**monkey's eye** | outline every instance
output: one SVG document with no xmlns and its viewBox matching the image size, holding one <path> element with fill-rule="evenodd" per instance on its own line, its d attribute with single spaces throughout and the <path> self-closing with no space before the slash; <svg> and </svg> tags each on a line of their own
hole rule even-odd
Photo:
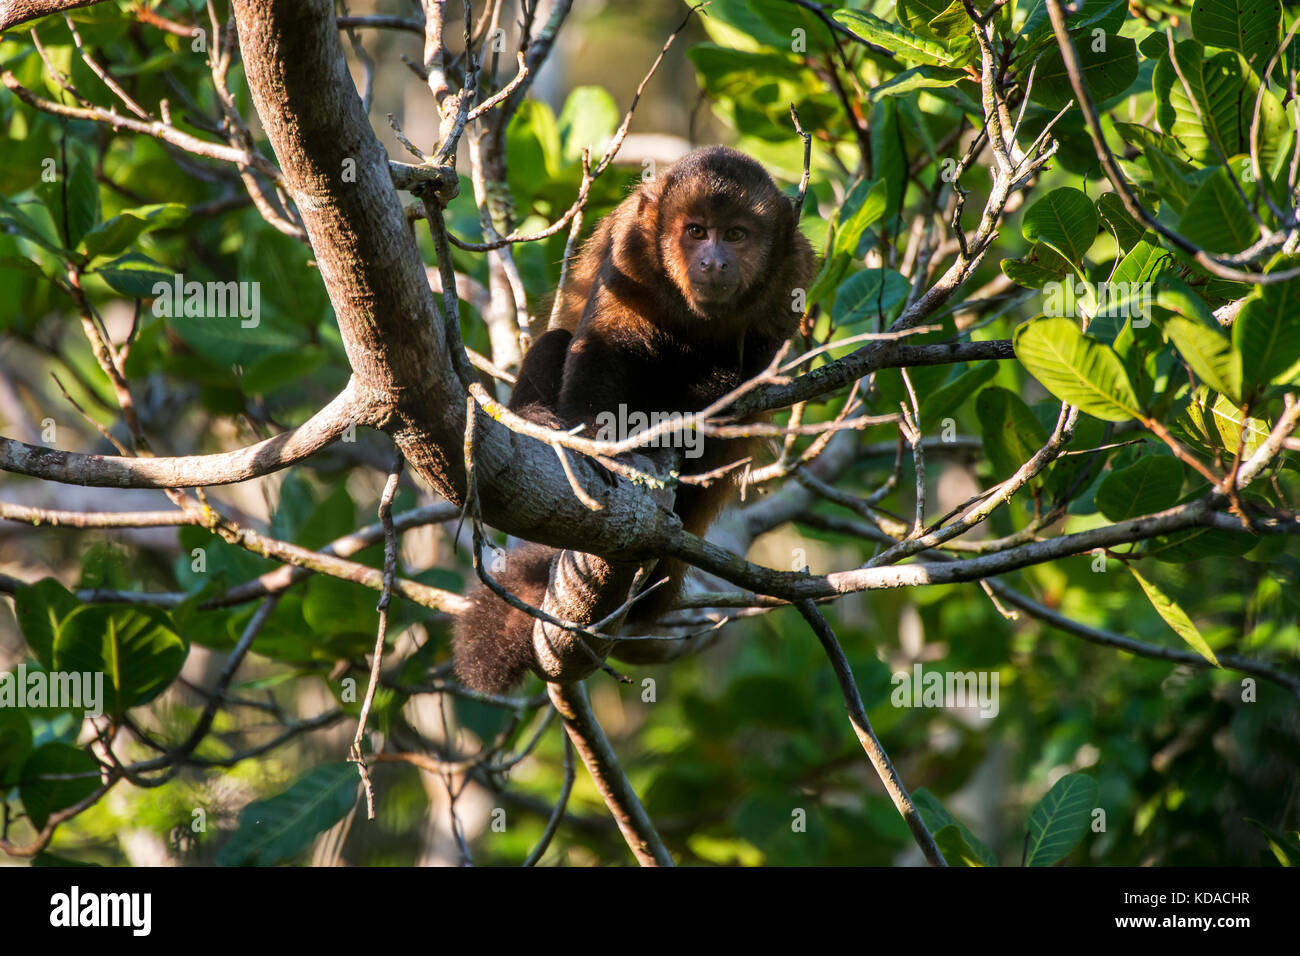
<svg viewBox="0 0 1300 956">
<path fill-rule="evenodd" d="M 696 223 L 691 223 L 686 226 L 686 231 L 689 237 L 698 240 L 706 239 L 707 233 L 704 227 Z"/>
<path fill-rule="evenodd" d="M 736 226 L 728 229 L 724 235 L 724 239 L 729 242 L 735 242 L 743 240 L 747 235 L 747 231 L 742 227 Z"/>
</svg>

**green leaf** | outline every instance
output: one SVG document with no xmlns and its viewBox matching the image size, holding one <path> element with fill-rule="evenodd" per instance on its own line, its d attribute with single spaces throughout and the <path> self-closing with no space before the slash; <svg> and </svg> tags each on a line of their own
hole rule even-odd
<svg viewBox="0 0 1300 956">
<path fill-rule="evenodd" d="M 1179 605 L 1152 582 L 1142 576 L 1133 564 L 1129 563 L 1127 567 L 1140 586 L 1159 615 L 1190 647 L 1215 666 L 1219 666 L 1217 658 L 1195 625 Z"/>
<path fill-rule="evenodd" d="M 42 665 L 48 670 L 53 668 L 55 637 L 60 621 L 80 605 L 76 597 L 54 578 L 46 577 L 28 586 L 20 587 L 15 594 L 15 611 L 19 627 L 26 642 Z"/>
<path fill-rule="evenodd" d="M 1135 40 L 1116 34 L 1105 36 L 1105 43 L 1098 49 L 1087 39 L 1076 41 L 1075 47 L 1084 81 L 1094 101 L 1099 104 L 1128 90 L 1139 74 Z M 1039 60 L 1030 96 L 1032 101 L 1053 111 L 1059 111 L 1075 97 L 1059 48 L 1052 47 Z"/>
<path fill-rule="evenodd" d="M 976 364 L 949 383 L 922 398 L 920 411 L 922 428 L 926 429 L 937 424 L 963 406 L 974 394 L 997 374 L 999 363 L 991 360 Z"/>
<path fill-rule="evenodd" d="M 838 287 L 831 316 L 837 326 L 846 326 L 889 315 L 890 311 L 904 300 L 910 290 L 910 284 L 906 278 L 894 270 L 880 269 L 866 269 L 853 274 Z"/>
<path fill-rule="evenodd" d="M 149 702 L 169 686 L 180 671 L 188 652 L 188 645 L 173 629 L 169 615 L 157 608 L 92 605 L 78 608 L 61 621 L 53 645 L 55 669 L 63 671 L 102 672 L 105 676 L 105 712 L 117 716 L 129 708 Z"/>
<path fill-rule="evenodd" d="M 929 89 L 950 87 L 969 77 L 964 70 L 935 66 L 920 66 L 905 70 L 873 88 L 868 94 L 868 100 L 873 103 L 883 97 L 898 96 L 919 89 Z"/>
<path fill-rule="evenodd" d="M 889 202 L 885 180 L 864 181 L 858 183 L 848 195 L 837 216 L 837 226 L 833 246 L 833 253 L 855 257 L 861 238 L 865 231 L 883 215 Z"/>
<path fill-rule="evenodd" d="M 246 370 L 241 383 L 242 390 L 249 395 L 265 395 L 275 390 L 307 380 L 311 373 L 326 363 L 330 357 L 327 350 L 319 346 L 307 345 L 291 352 L 271 354 L 256 362 Z"/>
<path fill-rule="evenodd" d="M 935 796 L 924 787 L 919 787 L 912 794 L 913 802 L 927 827 L 935 837 L 936 843 L 949 864 L 960 864 L 977 867 L 992 867 L 997 865 L 996 856 L 964 824 L 952 817 Z"/>
<path fill-rule="evenodd" d="M 74 805 L 94 792 L 99 786 L 99 766 L 95 759 L 77 747 L 61 742 L 50 742 L 36 749 L 23 764 L 19 786 L 19 796 L 32 825 L 38 829 L 44 828 L 51 814 Z M 55 776 L 72 774 L 87 774 L 70 779 L 37 779 L 43 776 Z"/>
<path fill-rule="evenodd" d="M 924 38 L 906 29 L 859 10 L 840 9 L 832 12 L 832 17 L 861 38 L 896 53 L 904 62 L 934 65 L 951 65 L 955 59 L 942 43 Z"/>
<path fill-rule="evenodd" d="M 1177 228 L 1186 238 L 1210 252 L 1230 253 L 1242 251 L 1260 235 L 1249 210 L 1232 183 L 1226 166 L 1218 166 L 1192 193 L 1181 215 Z"/>
<path fill-rule="evenodd" d="M 1240 51 L 1256 73 L 1262 75 L 1271 57 L 1278 47 L 1282 11 L 1278 0 L 1196 0 L 1191 11 L 1191 27 L 1194 38 L 1206 46 Z"/>
<path fill-rule="evenodd" d="M 1132 466 L 1111 472 L 1101 482 L 1095 494 L 1095 504 L 1107 519 L 1116 522 L 1166 509 L 1177 503 L 1183 480 L 1183 467 L 1177 459 L 1166 455 L 1151 455 L 1140 459 Z"/>
<path fill-rule="evenodd" d="M 1172 136 L 1164 132 L 1134 123 L 1117 122 L 1113 124 L 1115 129 L 1126 142 L 1137 147 L 1144 152 L 1149 149 L 1157 149 L 1167 156 L 1185 164 L 1188 158 L 1180 142 Z M 1157 39 L 1161 39 L 1157 33 Z"/>
<path fill-rule="evenodd" d="M 962 0 L 897 0 L 896 11 L 899 19 L 910 29 L 921 36 L 934 37 L 945 42 L 949 49 L 971 43 L 973 24 L 964 7 Z"/>
<path fill-rule="evenodd" d="M 1059 279 L 1072 268 L 1065 259 L 1047 246 L 1036 243 L 1028 256 L 1021 259 L 1003 259 L 1000 264 L 1000 268 L 1004 275 L 1016 284 L 1029 288 L 1042 288 L 1049 283 Z"/>
<path fill-rule="evenodd" d="M 1250 818 L 1245 818 L 1245 822 L 1249 823 L 1263 834 L 1271 851 L 1281 867 L 1291 867 L 1300 866 L 1300 832 L 1296 831 L 1286 834 L 1257 820 Z"/>
<path fill-rule="evenodd" d="M 113 256 L 124 251 L 143 233 L 176 225 L 188 218 L 189 212 L 185 206 L 177 203 L 161 203 L 125 210 L 120 214 L 94 227 L 80 241 L 76 249 L 89 260 L 102 256 Z"/>
<path fill-rule="evenodd" d="M 1095 26 L 1100 26 L 1107 34 L 1119 31 L 1125 19 L 1127 0 L 1083 0 L 1062 8 L 1066 14 L 1067 28 L 1073 36 Z M 1019 35 L 1024 37 L 1026 47 L 1030 48 L 1053 40 L 1053 29 L 1044 0 L 1028 0 L 1023 4 L 1017 4 L 1017 13 L 1024 13 L 1024 18 Z"/>
<path fill-rule="evenodd" d="M 580 161 L 584 149 L 590 147 L 593 166 L 599 161 L 618 127 L 622 114 L 611 94 L 601 86 L 581 86 L 573 89 L 566 100 L 558 120 L 563 156 L 570 161 Z"/>
<path fill-rule="evenodd" d="M 1293 383 L 1300 375 L 1300 282 L 1292 281 L 1263 286 L 1245 302 L 1233 326 L 1232 334 L 1234 349 L 1241 359 L 1243 386 L 1249 391 L 1273 384 L 1284 385 Z"/>
<path fill-rule="evenodd" d="M 1098 229 L 1098 217 L 1095 205 L 1083 192 L 1072 187 L 1060 187 L 1043 196 L 1026 211 L 1022 223 L 1022 235 L 1031 242 L 1040 242 L 1054 250 L 1071 263 L 1079 264 L 1096 237 Z"/>
<path fill-rule="evenodd" d="M 1133 249 L 1145 233 L 1145 227 L 1131 217 L 1119 195 L 1113 192 L 1106 192 L 1099 197 L 1096 204 L 1098 214 L 1101 220 L 1114 234 L 1120 250 L 1126 253 Z"/>
<path fill-rule="evenodd" d="M 1241 402 L 1242 368 L 1241 354 L 1233 350 L 1230 340 L 1216 328 L 1202 322 L 1180 315 L 1174 315 L 1165 320 L 1162 327 L 1197 376 L 1212 389 L 1228 397 L 1238 406 Z"/>
<path fill-rule="evenodd" d="M 1065 857 L 1073 850 L 1087 831 L 1090 815 L 1097 803 L 1098 785 L 1094 779 L 1084 774 L 1070 773 L 1061 778 L 1032 810 L 1028 822 L 1029 837 L 1025 862 L 1027 866 L 1051 866 Z"/>
<path fill-rule="evenodd" d="M 1002 480 L 1014 473 L 1046 444 L 1047 434 L 1026 403 L 1018 395 L 1004 388 L 994 386 L 982 390 L 976 398 L 975 407 L 980 424 L 984 450 L 990 460 L 995 480 Z"/>
<path fill-rule="evenodd" d="M 19 204 L 0 194 L 0 233 L 8 232 L 35 243 L 50 252 L 62 252 L 61 241 L 23 210 Z M 28 204 L 41 210 L 43 220 L 49 216 L 48 210 L 41 209 L 38 201 L 29 199 Z"/>
<path fill-rule="evenodd" d="M 94 270 L 114 291 L 131 298 L 152 298 L 155 294 L 154 290 L 157 283 L 172 284 L 174 273 L 160 264 L 138 253 L 128 253 Z"/>
<path fill-rule="evenodd" d="M 275 796 L 249 804 L 239 815 L 237 829 L 217 853 L 216 862 L 222 866 L 270 866 L 289 861 L 303 853 L 317 836 L 343 819 L 355 802 L 359 785 L 356 768 L 348 763 L 339 762 L 320 765 L 310 770 L 285 791 Z"/>
<path fill-rule="evenodd" d="M 1252 111 L 1244 105 L 1248 71 L 1239 54 L 1227 49 L 1209 57 L 1201 42 L 1191 39 L 1175 44 L 1176 69 L 1167 52 L 1152 74 L 1159 126 L 1176 137 L 1195 161 L 1208 165 L 1222 161 L 1220 154 L 1226 158 L 1247 151 Z M 1186 89 L 1178 76 L 1180 71 L 1187 84 Z"/>
<path fill-rule="evenodd" d="M 1141 239 L 1130 249 L 1117 266 L 1109 280 L 1113 283 L 1145 283 L 1153 280 L 1174 263 L 1172 254 L 1158 245 Z"/>
<path fill-rule="evenodd" d="M 1196 170 L 1190 165 L 1155 147 L 1147 147 L 1143 154 L 1152 177 L 1152 186 L 1160 198 L 1164 207 L 1174 214 L 1181 214 L 1199 182 L 1196 178 Z"/>
<path fill-rule="evenodd" d="M 1192 400 L 1174 422 L 1174 428 L 1177 433 L 1204 454 L 1212 455 L 1218 451 L 1226 452 L 1230 456 L 1237 454 L 1243 426 L 1241 408 L 1229 398 L 1202 385 L 1193 393 Z M 1253 417 L 1247 420 L 1243 454 L 1248 457 L 1256 451 L 1269 434 L 1271 424 L 1266 417 L 1263 421 Z"/>
<path fill-rule="evenodd" d="M 0 707 L 0 792 L 3 792 L 18 781 L 22 766 L 32 749 L 33 740 L 28 714 L 15 707 Z M 12 679 L 17 680 L 16 674 Z"/>
<path fill-rule="evenodd" d="M 1028 322 L 1019 327 L 1015 335 L 1015 349 L 1018 359 L 1054 396 L 1102 420 L 1115 422 L 1141 417 L 1140 404 L 1120 358 L 1110 347 L 1085 336 L 1072 321 L 1064 318 L 1047 318 Z"/>
<path fill-rule="evenodd" d="M 51 182 L 42 182 L 36 190 L 48 208 L 51 218 L 59 232 L 60 240 L 68 248 L 75 248 L 85 234 L 95 225 L 99 217 L 99 193 L 93 165 L 88 159 L 82 159 L 69 155 L 71 170 L 66 176 L 66 190 L 62 175 Z M 66 198 L 66 221 L 64 207 Z"/>
</svg>

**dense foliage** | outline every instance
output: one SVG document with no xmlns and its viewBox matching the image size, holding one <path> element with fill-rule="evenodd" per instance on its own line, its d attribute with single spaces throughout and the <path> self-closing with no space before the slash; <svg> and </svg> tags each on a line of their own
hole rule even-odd
<svg viewBox="0 0 1300 956">
<path fill-rule="evenodd" d="M 914 324 L 906 343 L 1012 340 L 1016 357 L 879 370 L 861 381 L 849 411 L 914 418 L 925 456 L 915 460 L 897 420 L 859 430 L 829 493 L 755 541 L 751 561 L 819 574 L 860 567 L 912 531 L 917 463 L 930 478 L 924 529 L 983 494 L 997 506 L 933 553 L 966 561 L 1207 501 L 1225 518 L 1007 566 L 989 580 L 861 591 L 822 606 L 847 654 L 872 723 L 951 863 L 1260 864 L 1300 860 L 1300 669 L 1300 448 L 1287 431 L 1241 487 L 1236 482 L 1300 396 L 1300 293 L 1297 206 L 1300 47 L 1289 32 L 1300 11 L 1271 0 L 1085 0 L 1066 11 L 1070 37 L 1115 165 L 1152 222 L 1138 220 L 1103 170 L 1044 1 L 1010 0 L 992 12 L 986 47 L 967 4 L 911 0 L 826 6 L 770 0 L 712 0 L 681 41 L 720 129 L 795 193 L 805 154 L 790 113 L 813 138 L 803 227 L 823 258 L 796 351 L 849 339 L 800 371 L 838 360 L 887 328 L 964 258 L 961 289 Z M 75 108 L 85 98 L 127 114 L 90 64 L 103 65 L 135 102 L 206 139 L 225 122 L 207 52 L 109 2 L 51 18 L 8 31 L 0 45 L 0 376 L 4 435 L 65 450 L 116 454 L 96 428 L 142 453 L 84 325 L 105 328 L 155 455 L 236 449 L 304 420 L 347 384 L 350 364 L 309 244 L 277 227 L 248 199 L 236 170 L 143 134 L 34 107 L 15 88 Z M 70 708 L 0 706 L 0 773 L 7 842 L 27 845 L 53 815 L 100 791 L 107 741 L 133 776 L 60 827 L 42 858 L 124 863 L 126 831 L 142 830 L 182 860 L 271 863 L 298 860 L 357 803 L 357 769 L 345 761 L 376 635 L 375 590 L 316 572 L 271 601 L 211 602 L 283 563 L 197 524 L 148 532 L 49 527 L 38 519 L 4 528 L 0 660 L 11 671 L 106 671 L 104 716 L 88 722 Z M 826 657 L 801 615 L 785 607 L 730 622 L 709 651 L 657 668 L 628 668 L 630 686 L 598 673 L 588 682 L 595 709 L 668 847 L 683 863 L 879 864 L 918 859 L 908 830 L 863 758 Z M 564 780 L 565 741 L 536 682 L 505 707 L 448 690 L 448 615 L 395 597 L 383 680 L 368 722 L 385 748 L 470 764 L 443 776 L 397 760 L 374 763 L 377 821 L 343 824 L 351 863 L 403 863 L 458 855 L 446 834 L 448 794 L 478 863 L 518 863 L 538 840 Z M 316 551 L 372 521 L 392 451 L 383 434 L 358 434 L 245 493 L 211 490 L 213 508 L 273 539 Z M 582 181 L 584 149 L 601 156 L 627 108 L 600 87 L 577 87 L 557 111 L 536 97 L 518 106 L 504 138 L 511 229 L 541 229 L 569 208 Z M 623 862 L 621 839 L 582 768 L 547 862 Z M 453 509 L 402 547 L 403 577 L 459 594 L 475 579 Z M 0 505 L 108 511 L 168 507 L 160 492 L 91 491 L 6 475 Z M 260 320 L 254 328 L 198 307 L 157 314 L 157 283 L 259 282 Z M 896 704 L 916 668 L 996 676 L 997 712 Z M 511 248 L 532 312 L 544 315 L 560 276 L 568 229 Z M 590 190 L 584 235 L 646 170 L 615 164 Z M 205 695 L 255 616 L 256 642 L 204 734 Z M 985 97 L 992 89 L 1015 129 L 1003 196 Z M 446 212 L 451 233 L 474 242 L 484 237 L 469 176 Z M 460 291 L 465 345 L 492 356 L 483 302 Z M 847 388 L 801 407 L 803 424 L 834 421 L 850 400 Z M 457 249 L 455 270 L 488 289 L 492 257 Z M 384 73 L 402 71 L 392 33 L 363 32 Z M 226 79 L 238 114 L 255 115 L 237 55 Z M 438 499 L 405 482 L 392 509 L 399 515 Z M 203 5 L 175 2 L 157 11 L 206 28 Z M 381 569 L 382 535 L 348 559 Z M 425 816 L 442 828 L 436 850 L 414 839 Z M 784 462 L 818 441 L 808 434 L 776 450 Z M 1136 655 L 1106 644 L 1112 637 L 1140 642 Z"/>
</svg>

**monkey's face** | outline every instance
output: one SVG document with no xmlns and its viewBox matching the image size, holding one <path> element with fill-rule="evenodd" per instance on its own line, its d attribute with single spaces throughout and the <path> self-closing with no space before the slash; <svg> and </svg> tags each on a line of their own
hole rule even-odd
<svg viewBox="0 0 1300 956">
<path fill-rule="evenodd" d="M 759 224 L 751 217 L 735 211 L 711 211 L 698 206 L 681 212 L 665 231 L 670 247 L 665 258 L 672 278 L 692 309 L 702 316 L 707 317 L 727 312 L 753 283 L 764 255 L 764 246 Z"/>
</svg>

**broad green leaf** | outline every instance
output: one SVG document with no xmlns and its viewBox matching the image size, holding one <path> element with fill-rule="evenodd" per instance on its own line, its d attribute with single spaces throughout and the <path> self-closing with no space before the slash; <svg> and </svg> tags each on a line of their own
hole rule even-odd
<svg viewBox="0 0 1300 956">
<path fill-rule="evenodd" d="M 52 182 L 41 182 L 36 191 L 47 207 L 63 244 L 68 248 L 74 248 L 98 220 L 100 212 L 98 187 L 93 165 L 88 159 L 79 159 L 69 155 L 70 172 L 64 181 L 62 174 Z"/>
<path fill-rule="evenodd" d="M 866 269 L 853 274 L 839 286 L 832 311 L 832 318 L 837 326 L 846 326 L 889 315 L 890 311 L 904 300 L 911 288 L 907 278 L 894 270 Z"/>
<path fill-rule="evenodd" d="M 949 49 L 963 48 L 972 43 L 973 24 L 965 9 L 963 0 L 897 0 L 896 11 L 899 18 L 911 31 L 923 36 L 936 38 L 945 43 Z"/>
<path fill-rule="evenodd" d="M 47 670 L 53 668 L 55 637 L 60 621 L 80 605 L 75 596 L 54 578 L 47 577 L 27 586 L 19 588 L 15 594 L 15 611 L 19 627 L 27 644 L 41 663 Z"/>
<path fill-rule="evenodd" d="M 9 232 L 35 243 L 50 252 L 59 252 L 62 248 L 61 240 L 49 229 L 43 227 L 42 222 L 32 216 L 17 203 L 0 194 L 0 233 Z M 27 205 L 39 214 L 39 219 L 50 223 L 48 211 L 44 209 L 38 200 L 28 200 Z"/>
<path fill-rule="evenodd" d="M 1071 263 L 1078 265 L 1096 238 L 1098 227 L 1098 217 L 1095 205 L 1083 192 L 1072 187 L 1060 187 L 1046 194 L 1026 211 L 1022 223 L 1022 234 L 1030 242 L 1041 242 L 1054 250 Z"/>
<path fill-rule="evenodd" d="M 1174 313 L 1199 322 L 1215 330 L 1219 328 L 1217 319 L 1200 294 L 1170 270 L 1159 275 L 1157 283 L 1156 304 Z"/>
<path fill-rule="evenodd" d="M 1035 243 L 1028 255 L 1021 259 L 1003 259 L 1000 264 L 1001 271 L 1016 284 L 1029 288 L 1042 288 L 1049 283 L 1059 279 L 1072 269 L 1071 264 L 1049 247 L 1040 243 Z"/>
<path fill-rule="evenodd" d="M 1216 667 L 1220 666 L 1216 657 L 1204 638 L 1181 606 L 1140 573 L 1132 563 L 1127 563 L 1128 569 L 1134 577 L 1161 618 L 1194 650 Z"/>
<path fill-rule="evenodd" d="M 963 824 L 951 816 L 936 797 L 924 787 L 919 787 L 912 794 L 913 802 L 927 827 L 935 837 L 938 846 L 949 864 L 961 863 L 967 866 L 993 867 L 998 863 L 993 852 Z"/>
<path fill-rule="evenodd" d="M 1143 154 L 1152 177 L 1152 185 L 1162 202 L 1162 207 L 1167 207 L 1173 214 L 1181 214 L 1186 206 L 1197 186 L 1196 171 L 1191 165 L 1155 147 L 1147 147 Z"/>
<path fill-rule="evenodd" d="M 1160 127 L 1175 136 L 1183 145 L 1194 160 L 1206 164 L 1222 162 L 1222 158 L 1248 151 L 1249 130 L 1251 111 L 1246 106 L 1247 70 L 1239 54 L 1229 49 L 1209 56 L 1200 41 L 1189 39 L 1175 44 L 1176 70 L 1167 52 L 1157 65 L 1152 78 Z M 1186 89 L 1179 75 L 1179 71 L 1187 83 Z"/>
<path fill-rule="evenodd" d="M 1262 75 L 1271 57 L 1278 47 L 1282 8 L 1277 0 L 1195 0 L 1191 14 L 1192 35 L 1205 46 L 1236 50 L 1243 54 L 1256 74 Z"/>
<path fill-rule="evenodd" d="M 1133 249 L 1145 233 L 1145 227 L 1134 219 L 1128 212 L 1118 194 L 1110 191 L 1099 196 L 1096 204 L 1098 215 L 1107 228 L 1114 234 L 1119 248 L 1126 253 Z"/>
<path fill-rule="evenodd" d="M 54 268 L 43 268 L 41 262 L 31 258 L 15 256 L 0 256 L 0 271 L 9 270 L 18 271 L 46 283 L 53 275 L 60 271 L 62 267 Z"/>
<path fill-rule="evenodd" d="M 1237 453 L 1243 427 L 1241 409 L 1229 398 L 1202 385 L 1193 394 L 1192 400 L 1175 421 L 1173 427 L 1176 433 L 1199 451 L 1208 456 L 1223 452 L 1232 457 Z M 1271 422 L 1266 418 L 1261 420 L 1252 416 L 1247 422 L 1243 452 L 1248 458 L 1267 437 L 1271 429 Z"/>
<path fill-rule="evenodd" d="M 884 97 L 897 96 L 919 89 L 929 89 L 949 87 L 969 77 L 964 70 L 935 66 L 920 66 L 905 70 L 873 88 L 868 94 L 868 101 L 874 102 Z"/>
<path fill-rule="evenodd" d="M 100 783 L 99 766 L 96 760 L 81 749 L 62 742 L 49 742 L 38 748 L 26 759 L 20 772 L 19 795 L 32 826 L 42 829 L 52 813 L 72 806 L 96 791 Z M 69 779 L 38 779 L 44 776 L 57 777 L 77 774 Z"/>
<path fill-rule="evenodd" d="M 1197 376 L 1213 390 L 1226 396 L 1236 404 L 1241 403 L 1242 367 L 1241 355 L 1234 350 L 1229 339 L 1215 327 L 1181 315 L 1174 315 L 1164 321 L 1163 329 Z"/>
<path fill-rule="evenodd" d="M 152 298 L 155 294 L 155 287 L 160 283 L 171 285 L 174 276 L 173 272 L 160 264 L 138 253 L 128 253 L 94 270 L 114 291 L 131 298 Z"/>
<path fill-rule="evenodd" d="M 1258 238 L 1259 232 L 1248 208 L 1233 184 L 1226 167 L 1218 166 L 1192 193 L 1181 215 L 1177 228 L 1186 238 L 1210 252 L 1219 253 L 1239 252 Z"/>
<path fill-rule="evenodd" d="M 1115 34 L 1106 36 L 1104 45 L 1076 41 L 1075 47 L 1085 84 L 1094 101 L 1101 103 L 1126 91 L 1138 77 L 1138 62 L 1135 40 Z M 1053 111 L 1062 110 L 1075 96 L 1059 48 L 1051 47 L 1039 60 L 1030 96 L 1032 101 Z"/>
<path fill-rule="evenodd" d="M 1141 412 L 1136 393 L 1119 357 L 1110 347 L 1085 336 L 1073 322 L 1064 318 L 1046 318 L 1028 322 L 1019 327 L 1015 335 L 1015 352 L 1022 364 L 1056 397 L 1102 420 L 1118 422 L 1140 417 Z"/>
<path fill-rule="evenodd" d="M 356 801 L 359 783 L 356 768 L 349 763 L 337 762 L 318 766 L 307 772 L 289 788 L 278 795 L 251 803 L 240 812 L 237 829 L 217 853 L 216 863 L 223 866 L 271 866 L 290 861 L 305 851 L 317 836 L 343 819 Z"/>
<path fill-rule="evenodd" d="M 1114 128 L 1125 141 L 1144 151 L 1154 148 L 1181 163 L 1186 163 L 1188 157 L 1181 143 L 1171 135 L 1152 128 L 1134 123 L 1114 122 Z"/>
<path fill-rule="evenodd" d="M 107 605 L 88 605 L 76 609 L 61 621 L 55 638 L 54 661 L 56 670 L 104 673 L 104 712 L 117 716 L 130 708 L 149 702 L 168 687 L 180 671 L 188 652 L 188 645 L 173 629 L 169 615 L 161 609 Z"/>
<path fill-rule="evenodd" d="M 884 214 L 888 203 L 886 184 L 883 179 L 874 181 L 860 181 L 847 196 L 837 218 L 837 226 L 833 247 L 833 253 L 855 257 L 863 233 Z"/>
<path fill-rule="evenodd" d="M 77 249 L 88 261 L 100 256 L 114 256 L 125 251 L 142 234 L 149 231 L 174 226 L 186 219 L 189 214 L 186 206 L 176 203 L 163 203 L 128 209 L 91 229 L 79 242 Z"/>
<path fill-rule="evenodd" d="M 905 150 L 899 147 L 906 135 L 904 124 L 900 111 L 901 101 L 894 99 L 887 99 L 876 106 L 872 113 L 869 133 L 874 163 L 873 172 L 880 181 L 885 197 L 885 207 L 878 218 L 883 221 L 883 227 L 896 233 L 903 230 L 903 222 L 898 216 L 903 199 L 908 187 L 908 158 Z"/>
<path fill-rule="evenodd" d="M 1088 35 L 1082 32 L 1099 25 L 1108 35 L 1119 30 L 1125 19 L 1127 0 L 1083 0 L 1065 7 L 1067 28 L 1073 34 Z M 1024 16 L 1019 35 L 1025 38 L 1027 49 L 1053 39 L 1053 29 L 1044 0 L 1028 0 L 1023 4 L 1017 4 L 1017 14 Z"/>
<path fill-rule="evenodd" d="M 1094 498 L 1097 507 L 1106 518 L 1115 522 L 1163 510 L 1177 503 L 1183 480 L 1183 466 L 1177 459 L 1166 455 L 1150 455 L 1140 459 L 1130 467 L 1111 472 L 1101 481 Z"/>
<path fill-rule="evenodd" d="M 975 406 L 981 429 L 984 450 L 992 465 L 994 478 L 999 481 L 1010 476 L 1043 447 L 1047 439 L 1047 433 L 1024 401 L 1012 391 L 994 386 L 983 389 L 976 398 Z"/>
<path fill-rule="evenodd" d="M 1098 785 L 1094 779 L 1084 774 L 1070 773 L 1061 778 L 1032 810 L 1028 821 L 1029 836 L 1025 861 L 1027 866 L 1050 866 L 1061 860 L 1073 850 L 1087 831 L 1091 813 L 1097 803 Z"/>
<path fill-rule="evenodd" d="M 810 307 L 815 304 L 824 303 L 841 286 L 853 265 L 853 260 L 849 255 L 832 253 L 826 256 L 808 292 L 807 300 Z"/>
<path fill-rule="evenodd" d="M 999 362 L 987 361 L 975 364 L 951 382 L 946 384 L 937 390 L 921 398 L 921 427 L 927 430 L 958 410 L 982 387 L 997 375 Z"/>
<path fill-rule="evenodd" d="M 572 162 L 580 160 L 584 149 L 590 148 L 593 166 L 602 157 L 621 119 L 621 112 L 610 93 L 600 86 L 580 86 L 571 91 L 557 120 L 564 157 Z"/>
<path fill-rule="evenodd" d="M 1182 564 L 1194 562 L 1207 558 L 1220 558 L 1241 556 L 1258 544 L 1258 538 L 1224 529 L 1214 528 L 1193 528 L 1149 539 L 1141 545 L 1141 552 L 1163 563 Z"/>
<path fill-rule="evenodd" d="M 951 65 L 955 58 L 941 42 L 924 38 L 902 27 L 860 10 L 840 9 L 832 12 L 833 18 L 861 38 L 896 53 L 904 62 L 933 65 Z"/>
<path fill-rule="evenodd" d="M 1127 252 L 1116 267 L 1109 280 L 1114 283 L 1141 283 L 1152 282 L 1165 269 L 1175 264 L 1172 254 L 1158 245 L 1141 239 Z"/>
<path fill-rule="evenodd" d="M 1300 282 L 1292 281 L 1263 286 L 1245 302 L 1233 326 L 1232 335 L 1234 348 L 1241 360 L 1243 385 L 1248 392 L 1273 384 L 1282 385 L 1294 383 L 1300 375 Z"/>
<path fill-rule="evenodd" d="M 16 707 L 3 705 L 0 709 L 0 792 L 6 790 L 18 781 L 23 763 L 32 750 L 33 738 L 28 714 Z M 11 680 L 17 680 L 16 672 Z"/>
</svg>

